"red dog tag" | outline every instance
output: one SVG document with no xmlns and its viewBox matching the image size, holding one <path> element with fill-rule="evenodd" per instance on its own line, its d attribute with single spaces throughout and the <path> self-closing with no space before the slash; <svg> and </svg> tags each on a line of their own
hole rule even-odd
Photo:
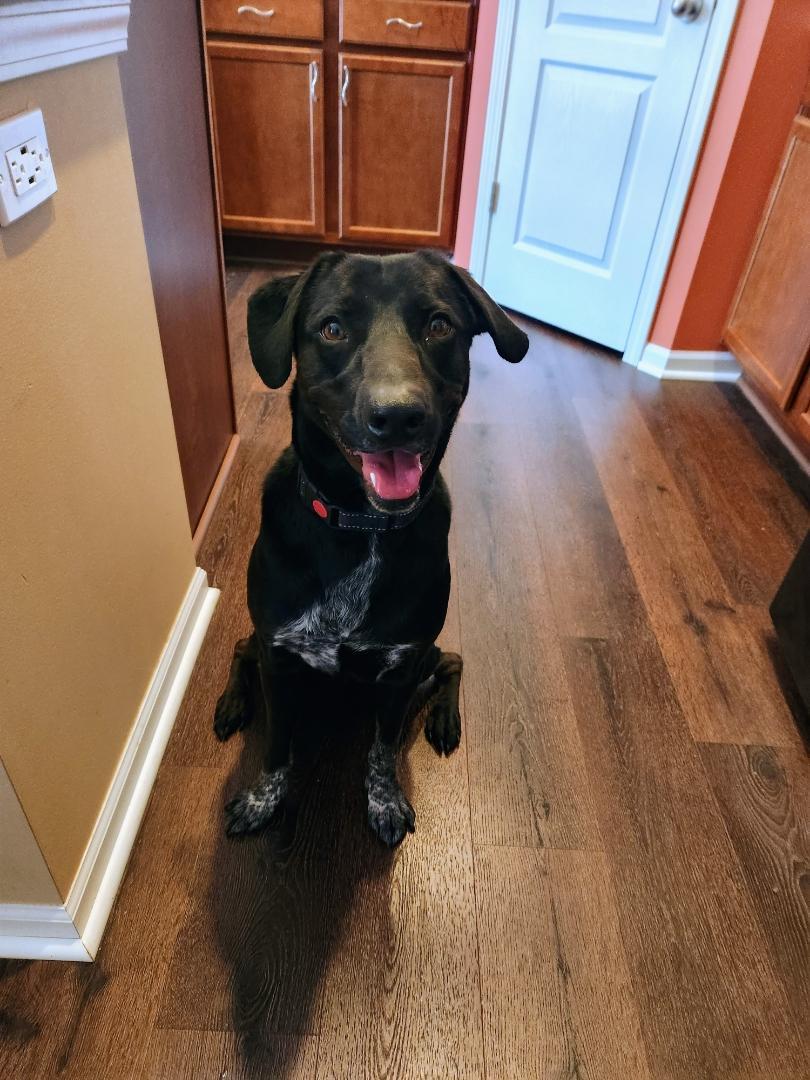
<svg viewBox="0 0 810 1080">
<path fill-rule="evenodd" d="M 320 500 L 316 499 L 312 501 L 312 507 L 315 513 L 322 519 L 326 519 L 328 515 L 327 509 L 323 503 Z"/>
</svg>

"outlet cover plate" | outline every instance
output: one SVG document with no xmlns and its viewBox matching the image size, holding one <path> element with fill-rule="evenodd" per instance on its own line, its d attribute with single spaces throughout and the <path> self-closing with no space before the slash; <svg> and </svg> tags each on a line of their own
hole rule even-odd
<svg viewBox="0 0 810 1080">
<path fill-rule="evenodd" d="M 0 226 L 8 226 L 53 195 L 57 187 L 41 110 L 37 109 L 0 121 Z"/>
</svg>

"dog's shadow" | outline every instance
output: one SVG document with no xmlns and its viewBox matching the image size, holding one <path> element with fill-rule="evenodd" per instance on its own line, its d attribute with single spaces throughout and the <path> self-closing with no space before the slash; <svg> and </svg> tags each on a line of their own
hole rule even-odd
<svg viewBox="0 0 810 1080">
<path fill-rule="evenodd" d="M 364 880 L 390 875 L 394 856 L 375 838 L 366 822 L 366 802 L 363 778 L 373 728 L 368 706 L 359 693 L 346 692 L 337 706 L 333 695 L 294 742 L 295 789 L 274 823 L 264 833 L 240 841 L 225 838 L 223 817 L 208 897 L 218 947 L 229 968 L 232 1022 L 241 1056 L 251 1075 L 286 1078 L 304 1053 L 302 1039 L 318 1032 L 322 979 L 334 946 L 344 931 L 358 886 Z M 239 762 L 227 785 L 226 797 L 254 782 L 260 770 L 263 724 L 256 722 L 247 730 Z M 423 720 L 420 714 L 410 725 L 400 775 L 406 794 L 410 787 L 406 754 Z"/>
</svg>

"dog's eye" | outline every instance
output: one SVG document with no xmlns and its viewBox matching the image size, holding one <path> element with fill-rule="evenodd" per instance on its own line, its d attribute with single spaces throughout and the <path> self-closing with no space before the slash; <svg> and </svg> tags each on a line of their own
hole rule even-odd
<svg viewBox="0 0 810 1080">
<path fill-rule="evenodd" d="M 320 332 L 322 337 L 328 341 L 337 341 L 344 340 L 346 336 L 345 332 L 340 322 L 335 318 L 328 318 L 323 324 Z"/>
<path fill-rule="evenodd" d="M 441 315 L 434 315 L 430 320 L 428 327 L 428 337 L 432 339 L 437 339 L 446 338 L 452 331 L 452 327 L 448 319 Z"/>
</svg>

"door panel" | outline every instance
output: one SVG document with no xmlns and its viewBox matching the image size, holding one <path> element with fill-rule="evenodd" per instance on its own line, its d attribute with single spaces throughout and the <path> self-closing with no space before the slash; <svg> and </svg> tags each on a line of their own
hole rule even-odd
<svg viewBox="0 0 810 1080">
<path fill-rule="evenodd" d="M 451 246 L 457 183 L 465 62 L 343 54 L 339 58 L 339 77 L 344 88 L 340 112 L 340 237 L 389 244 Z"/>
<path fill-rule="evenodd" d="M 661 12 L 661 0 L 623 0 L 619 3 L 611 3 L 607 0 L 555 0 L 550 6 L 550 23 L 578 23 L 592 26 L 607 26 L 615 29 L 620 25 L 626 25 L 635 30 L 657 26 Z"/>
<path fill-rule="evenodd" d="M 217 145 L 222 223 L 222 228 L 312 236 L 324 235 L 324 218 L 322 50 L 219 41 L 208 43 L 213 105 L 216 118 Z"/>
<path fill-rule="evenodd" d="M 502 304 L 620 350 L 625 346 L 679 142 L 708 25 L 708 14 L 689 24 L 672 16 L 669 4 L 653 0 L 519 0 L 497 175 L 500 196 L 491 222 L 483 284 Z"/>
<path fill-rule="evenodd" d="M 644 116 L 650 79 L 632 78 L 615 72 L 578 69 L 550 62 L 542 65 L 537 90 L 535 132 L 530 140 L 527 166 L 523 180 L 516 242 L 603 263 L 615 223 L 620 217 L 626 179 L 632 168 L 632 149 Z M 557 117 L 566 112 L 566 124 L 580 136 L 560 143 Z M 594 156 L 601 162 L 598 172 L 593 169 Z"/>
</svg>

